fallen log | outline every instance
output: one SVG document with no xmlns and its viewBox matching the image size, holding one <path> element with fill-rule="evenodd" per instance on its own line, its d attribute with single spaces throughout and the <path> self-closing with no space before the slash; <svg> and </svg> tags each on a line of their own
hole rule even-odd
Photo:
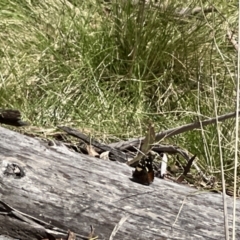
<svg viewBox="0 0 240 240">
<path fill-rule="evenodd" d="M 76 239 L 89 239 L 90 225 L 95 229 L 94 234 L 100 239 L 109 239 L 115 228 L 113 239 L 125 240 L 134 239 L 224 239 L 224 222 L 222 198 L 220 194 L 201 192 L 196 189 L 157 178 L 151 186 L 144 186 L 131 181 L 132 169 L 126 164 L 115 161 L 107 161 L 73 152 L 63 146 L 49 146 L 47 143 L 0 127 L 0 234 L 24 240 L 35 239 L 53 239 L 67 236 L 68 229 L 76 234 Z M 236 239 L 240 239 L 240 202 L 237 200 L 236 222 Z M 228 209 L 228 220 L 232 227 L 232 198 L 227 197 Z M 229 227 L 231 236 L 231 227 Z"/>
</svg>

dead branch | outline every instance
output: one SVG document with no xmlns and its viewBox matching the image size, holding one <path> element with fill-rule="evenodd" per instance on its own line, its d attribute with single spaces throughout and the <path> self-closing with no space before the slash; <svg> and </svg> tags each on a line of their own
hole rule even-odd
<svg viewBox="0 0 240 240">
<path fill-rule="evenodd" d="M 225 120 L 230 118 L 234 118 L 236 116 L 236 112 L 234 112 L 220 116 L 216 118 L 212 118 L 201 122 L 197 122 L 189 124 L 184 125 L 179 127 L 164 131 L 156 135 L 156 141 L 159 141 L 163 139 L 163 138 L 170 137 L 186 132 L 195 129 L 199 129 L 202 127 L 212 124 L 216 124 L 217 122 L 221 122 Z"/>
<path fill-rule="evenodd" d="M 151 149 L 154 151 L 159 153 L 162 152 L 170 154 L 179 154 L 185 159 L 187 163 L 189 162 L 191 158 L 191 154 L 189 154 L 187 150 L 185 150 L 175 145 L 164 145 L 156 144 L 158 145 L 153 145 L 155 146 Z M 195 167 L 195 168 L 199 174 L 203 179 L 205 182 L 209 182 L 209 177 L 206 176 L 198 166 L 196 162 L 198 161 L 196 161 L 191 164 Z"/>
<path fill-rule="evenodd" d="M 87 136 L 75 129 L 68 127 L 62 126 L 58 126 L 58 127 L 72 136 L 76 137 L 93 146 L 102 150 L 103 151 L 109 151 L 112 155 L 111 159 L 121 162 L 126 162 L 130 156 L 131 158 L 132 156 L 118 149 L 115 149 L 107 145 L 103 144 L 102 144 L 88 136 Z"/>
<path fill-rule="evenodd" d="M 189 131 L 194 129 L 198 129 L 205 126 L 226 120 L 232 118 L 236 116 L 236 112 L 232 112 L 232 113 L 225 114 L 220 116 L 216 118 L 213 118 L 199 122 L 192 123 L 181 126 L 167 130 L 161 132 L 157 134 L 155 140 L 158 141 L 162 140 L 164 138 L 170 137 Z M 189 153 L 188 155 L 187 151 L 183 150 L 177 146 L 171 145 L 165 145 L 157 144 L 156 146 L 155 144 L 152 150 L 158 152 L 164 152 L 170 154 L 175 154 L 179 153 L 181 155 L 185 158 L 187 162 L 190 160 Z M 118 143 L 112 143 L 107 146 L 109 146 L 113 148 L 117 148 L 121 150 L 127 150 L 132 147 L 138 147 L 142 145 L 144 141 L 144 138 L 140 138 L 138 139 L 133 139 L 126 141 L 116 142 Z M 209 181 L 209 179 L 201 170 L 195 162 L 193 162 L 193 164 L 195 168 L 201 175 L 205 181 Z"/>
<path fill-rule="evenodd" d="M 194 155 L 188 162 L 186 166 L 184 167 L 184 171 L 182 175 L 177 179 L 177 182 L 180 182 L 178 183 L 182 182 L 189 172 L 194 160 L 196 157 L 196 155 Z"/>
<path fill-rule="evenodd" d="M 236 116 L 236 112 L 232 112 L 232 113 L 225 114 L 215 118 L 211 118 L 207 120 L 204 120 L 200 122 L 196 122 L 188 124 L 174 128 L 167 130 L 161 132 L 156 134 L 156 138 L 155 139 L 156 141 L 160 141 L 164 138 L 168 138 L 182 133 L 196 129 L 201 129 L 199 128 L 204 127 L 211 124 L 215 124 L 218 122 L 222 122 L 228 119 L 233 118 Z M 116 143 L 112 143 L 107 146 L 109 146 L 123 150 L 128 148 L 130 146 L 137 146 L 143 143 L 144 138 L 135 139 L 137 138 L 135 138 L 127 141 L 123 141 Z"/>
</svg>

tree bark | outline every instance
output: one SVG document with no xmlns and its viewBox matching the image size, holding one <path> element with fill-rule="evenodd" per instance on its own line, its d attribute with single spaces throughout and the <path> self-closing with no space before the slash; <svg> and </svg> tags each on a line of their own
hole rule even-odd
<svg viewBox="0 0 240 240">
<path fill-rule="evenodd" d="M 88 239 L 91 224 L 95 229 L 95 234 L 100 239 L 109 239 L 113 230 L 122 218 L 126 217 L 125 222 L 119 224 L 120 228 L 115 234 L 114 240 L 145 239 L 224 239 L 224 222 L 222 198 L 220 194 L 207 193 L 182 185 L 159 179 L 155 179 L 152 185 L 146 186 L 131 181 L 132 169 L 124 163 L 107 161 L 73 152 L 63 146 L 49 146 L 47 142 L 25 136 L 20 134 L 0 127 L 0 234 L 24 240 L 63 237 L 67 235 L 68 229 L 76 233 L 77 239 Z M 227 196 L 229 220 L 230 226 L 232 226 L 232 199 Z M 240 239 L 240 213 L 237 209 L 236 239 Z M 240 202 L 237 200 L 237 208 L 240 209 Z"/>
</svg>

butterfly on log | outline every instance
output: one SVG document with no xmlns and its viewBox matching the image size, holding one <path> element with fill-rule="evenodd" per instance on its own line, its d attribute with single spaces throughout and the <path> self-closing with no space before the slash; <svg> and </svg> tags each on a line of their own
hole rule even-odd
<svg viewBox="0 0 240 240">
<path fill-rule="evenodd" d="M 132 176 L 132 180 L 141 184 L 145 185 L 149 185 L 154 181 L 155 173 L 156 171 L 156 177 L 164 178 L 164 177 L 167 173 L 167 165 L 168 159 L 166 154 L 162 152 L 161 153 L 153 152 L 155 151 L 150 151 L 147 155 L 142 158 L 138 164 L 133 172 Z M 156 160 L 158 163 L 160 159 L 161 163 L 156 166 Z"/>
<path fill-rule="evenodd" d="M 146 185 L 150 185 L 154 180 L 154 175 L 153 164 L 152 159 L 147 158 L 139 162 L 135 169 L 135 170 L 132 175 L 132 180 L 141 184 Z"/>
</svg>

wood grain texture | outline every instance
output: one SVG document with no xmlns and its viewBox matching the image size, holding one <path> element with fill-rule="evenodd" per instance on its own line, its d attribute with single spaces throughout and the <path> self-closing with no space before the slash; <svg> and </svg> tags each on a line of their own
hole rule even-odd
<svg viewBox="0 0 240 240">
<path fill-rule="evenodd" d="M 150 186 L 141 185 L 130 180 L 132 173 L 132 168 L 123 163 L 106 161 L 72 152 L 65 147 L 49 147 L 46 143 L 0 127 L 0 199 L 12 207 L 24 213 L 65 230 L 70 230 L 82 236 L 88 236 L 90 230 L 89 226 L 93 225 L 96 233 L 100 239 L 108 239 L 115 226 L 123 216 L 130 215 L 113 238 L 118 240 L 141 239 L 224 239 L 224 226 L 222 198 L 220 194 L 204 193 L 192 188 L 158 179 Z M 48 227 L 35 223 L 34 228 L 39 230 L 37 235 L 29 225 L 30 223 L 5 212 L 0 205 L 0 234 L 23 239 L 39 239 L 46 236 L 45 231 Z M 25 176 L 20 178 L 4 174 L 7 164 L 15 163 L 23 168 Z M 240 215 L 239 211 L 240 205 L 238 200 L 237 205 L 237 220 L 236 239 L 240 239 Z M 230 228 L 232 224 L 232 199 L 227 196 L 229 215 Z"/>
</svg>

